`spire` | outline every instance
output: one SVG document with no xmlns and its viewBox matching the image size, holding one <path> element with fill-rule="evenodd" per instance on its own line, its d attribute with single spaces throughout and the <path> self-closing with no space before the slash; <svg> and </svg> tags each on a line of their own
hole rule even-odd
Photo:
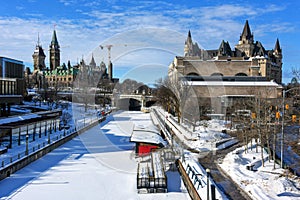
<svg viewBox="0 0 300 200">
<path fill-rule="evenodd" d="M 38 40 L 36 46 L 36 47 L 32 56 L 33 60 L 33 66 L 35 71 L 42 71 L 46 69 L 45 62 L 45 58 L 46 56 L 41 45 L 40 46 L 40 41 L 39 32 L 38 35 Z"/>
<path fill-rule="evenodd" d="M 52 70 L 56 69 L 56 67 L 60 66 L 60 48 L 57 38 L 56 34 L 55 25 L 54 27 L 51 43 L 49 47 L 50 47 L 50 54 L 49 58 L 50 64 L 50 70 Z"/>
<path fill-rule="evenodd" d="M 92 56 L 90 64 L 92 67 L 96 67 L 96 62 L 95 62 L 93 54 L 92 55 Z"/>
<path fill-rule="evenodd" d="M 253 35 L 251 33 L 250 27 L 248 21 L 249 20 L 246 20 L 243 30 L 243 31 L 240 37 L 240 42 L 244 44 L 247 43 L 245 44 L 253 43 Z"/>
<path fill-rule="evenodd" d="M 275 52 L 275 53 L 279 54 L 283 51 L 282 50 L 280 46 L 279 39 L 277 38 L 274 50 Z"/>
<path fill-rule="evenodd" d="M 40 45 L 40 41 L 39 32 L 38 34 L 38 38 L 36 48 L 34 51 L 34 55 L 39 56 L 46 57 L 43 50 L 41 43 Z"/>
<path fill-rule="evenodd" d="M 191 31 L 189 29 L 188 33 L 187 40 L 186 38 L 184 49 L 184 56 L 192 56 L 193 52 L 193 44 L 191 35 Z"/>
<path fill-rule="evenodd" d="M 185 44 L 192 44 L 192 41 L 191 32 L 189 29 L 188 34 L 188 36 L 186 40 Z"/>
<path fill-rule="evenodd" d="M 246 37 L 248 40 L 251 36 L 251 33 L 249 25 L 248 20 L 246 20 L 243 31 L 242 36 Z"/>
<path fill-rule="evenodd" d="M 57 38 L 55 29 L 54 29 L 52 37 L 51 45 L 57 45 L 59 47 Z"/>
<path fill-rule="evenodd" d="M 188 38 L 191 38 L 191 34 L 190 29 L 188 33 Z"/>
</svg>

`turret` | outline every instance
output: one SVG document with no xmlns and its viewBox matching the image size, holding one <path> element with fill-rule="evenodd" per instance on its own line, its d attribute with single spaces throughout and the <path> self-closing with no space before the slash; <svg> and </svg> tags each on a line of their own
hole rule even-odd
<svg viewBox="0 0 300 200">
<path fill-rule="evenodd" d="M 282 50 L 280 46 L 279 40 L 278 37 L 275 44 L 274 53 L 274 54 L 278 56 L 282 56 Z"/>
<path fill-rule="evenodd" d="M 54 70 L 57 66 L 60 66 L 60 48 L 57 38 L 55 29 L 53 32 L 52 39 L 51 43 L 49 47 L 50 47 L 50 59 L 49 57 L 50 61 L 50 70 Z"/>
<path fill-rule="evenodd" d="M 236 50 L 236 55 L 240 57 L 246 57 L 244 58 L 251 57 L 252 57 L 254 52 L 255 52 L 255 47 L 253 34 L 251 32 L 250 27 L 247 19 L 246 21 L 243 30 L 242 34 L 240 35 L 240 39 L 238 44 L 235 46 Z"/>
<path fill-rule="evenodd" d="M 200 56 L 201 52 L 201 51 L 197 43 L 193 43 L 191 33 L 189 29 L 187 40 L 186 38 L 184 49 L 184 54 L 185 58 L 187 55 L 187 57 L 192 56 Z"/>
<path fill-rule="evenodd" d="M 46 56 L 41 45 L 40 44 L 39 34 L 38 36 L 38 41 L 36 47 L 32 56 L 33 60 L 33 63 L 34 71 L 42 71 L 46 69 L 45 62 L 45 58 Z"/>
<path fill-rule="evenodd" d="M 232 53 L 231 48 L 228 42 L 229 41 L 225 42 L 223 39 L 218 50 L 218 56 L 232 56 Z"/>
<path fill-rule="evenodd" d="M 94 59 L 93 54 L 91 60 L 91 61 L 89 65 L 93 68 L 96 68 L 96 63 Z"/>
<path fill-rule="evenodd" d="M 184 56 L 191 56 L 192 52 L 192 48 L 193 46 L 191 34 L 190 30 L 189 29 L 187 40 L 186 38 L 184 49 Z"/>
<path fill-rule="evenodd" d="M 249 20 L 246 20 L 243 30 L 243 31 L 240 37 L 239 44 L 252 44 L 254 41 L 253 33 L 252 35 L 251 32 L 250 27 L 248 21 Z"/>
</svg>

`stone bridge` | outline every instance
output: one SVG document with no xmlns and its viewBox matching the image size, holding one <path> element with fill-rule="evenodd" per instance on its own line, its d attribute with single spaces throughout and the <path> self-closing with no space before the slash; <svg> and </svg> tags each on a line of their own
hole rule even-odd
<svg viewBox="0 0 300 200">
<path fill-rule="evenodd" d="M 138 109 L 142 109 L 143 107 L 147 107 L 152 105 L 153 103 L 157 101 L 155 97 L 150 95 L 129 94 L 128 94 L 122 94 L 118 95 L 114 95 L 114 101 L 116 106 L 122 108 L 123 106 L 123 108 L 128 106 L 130 110 L 130 107 L 134 109 L 132 110 L 136 110 L 134 108 Z"/>
</svg>

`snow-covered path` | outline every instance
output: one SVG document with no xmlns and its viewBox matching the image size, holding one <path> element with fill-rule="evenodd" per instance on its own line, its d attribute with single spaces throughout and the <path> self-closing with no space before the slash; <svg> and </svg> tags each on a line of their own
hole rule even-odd
<svg viewBox="0 0 300 200">
<path fill-rule="evenodd" d="M 47 200 L 60 199 L 68 200 L 101 199 L 189 199 L 188 194 L 180 192 L 181 183 L 170 184 L 171 189 L 169 193 L 157 194 L 137 194 L 136 187 L 136 179 L 137 161 L 134 156 L 134 144 L 129 143 L 129 138 L 134 125 L 152 123 L 149 114 L 144 114 L 140 112 L 121 112 L 109 117 L 106 123 L 96 126 L 85 133 L 75 138 L 71 141 L 65 144 L 33 163 L 0 182 L 0 198 L 5 199 L 24 200 L 28 199 L 32 200 L 39 199 Z M 171 174 L 173 178 L 180 182 L 177 174 Z"/>
</svg>

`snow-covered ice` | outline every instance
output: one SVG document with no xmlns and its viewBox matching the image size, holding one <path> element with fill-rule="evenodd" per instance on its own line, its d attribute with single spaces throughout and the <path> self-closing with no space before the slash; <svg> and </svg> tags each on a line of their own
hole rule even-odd
<svg viewBox="0 0 300 200">
<path fill-rule="evenodd" d="M 172 172 L 167 172 L 168 178 L 168 193 L 150 194 L 138 194 L 136 187 L 137 160 L 133 151 L 134 143 L 129 143 L 129 138 L 133 128 L 133 124 L 138 125 L 144 125 L 151 124 L 150 114 L 146 114 L 139 112 L 119 112 L 114 115 L 108 117 L 106 122 L 92 128 L 90 130 L 58 148 L 43 157 L 20 170 L 0 182 L 0 199 L 29 200 L 41 199 L 45 200 L 62 199 L 66 200 L 87 199 L 154 199 L 190 199 L 188 193 L 181 191 L 184 187 L 182 182 L 178 173 Z"/>
</svg>

